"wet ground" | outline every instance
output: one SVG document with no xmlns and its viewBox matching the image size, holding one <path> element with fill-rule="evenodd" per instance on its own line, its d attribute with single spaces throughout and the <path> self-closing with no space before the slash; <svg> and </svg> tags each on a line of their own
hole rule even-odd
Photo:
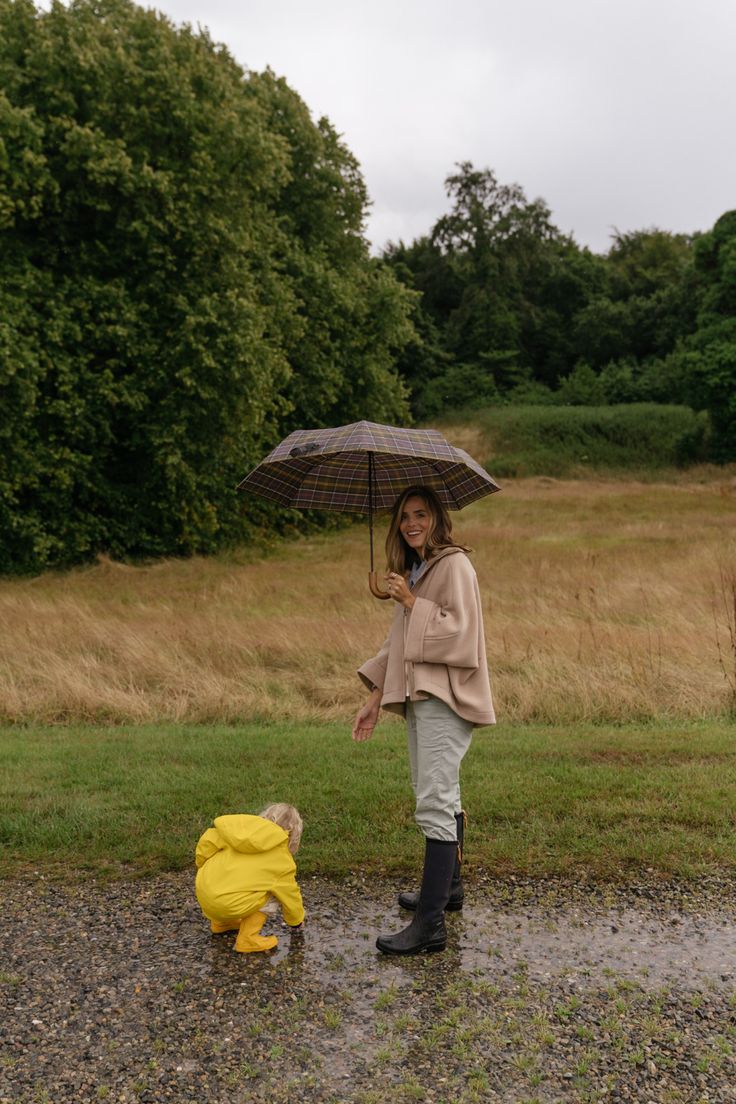
<svg viewBox="0 0 736 1104">
<path fill-rule="evenodd" d="M 303 934 L 291 932 L 274 919 L 265 930 L 279 934 L 280 946 L 268 955 L 239 955 L 232 950 L 234 934 L 212 936 L 194 901 L 190 874 L 70 888 L 38 878 L 3 883 L 0 977 L 0 1100 L 3 1104 L 172 1101 L 364 1104 L 411 1101 L 464 1104 L 478 1102 L 631 1101 L 667 1104 L 736 1101 L 736 880 L 728 877 L 679 886 L 650 879 L 616 888 L 564 882 L 496 881 L 477 875 L 462 913 L 448 915 L 449 946 L 443 954 L 396 959 L 375 952 L 376 933 L 396 930 L 410 919 L 394 902 L 398 884 L 354 877 L 339 884 L 314 877 L 301 880 L 308 916 Z"/>
</svg>

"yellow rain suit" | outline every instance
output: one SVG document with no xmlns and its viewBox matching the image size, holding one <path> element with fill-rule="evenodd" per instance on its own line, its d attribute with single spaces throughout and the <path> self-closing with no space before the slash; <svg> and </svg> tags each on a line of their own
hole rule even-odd
<svg viewBox="0 0 736 1104">
<path fill-rule="evenodd" d="M 221 815 L 201 837 L 196 848 L 195 860 L 198 871 L 196 878 L 196 895 L 204 914 L 212 923 L 213 932 L 241 928 L 236 946 L 237 950 L 264 950 L 277 944 L 274 936 L 265 940 L 256 934 L 266 917 L 260 911 L 271 895 L 279 901 L 285 923 L 295 927 L 305 920 L 301 894 L 296 879 L 296 865 L 288 847 L 288 833 L 272 821 L 253 815 Z M 254 914 L 259 914 L 248 923 L 241 923 Z"/>
</svg>

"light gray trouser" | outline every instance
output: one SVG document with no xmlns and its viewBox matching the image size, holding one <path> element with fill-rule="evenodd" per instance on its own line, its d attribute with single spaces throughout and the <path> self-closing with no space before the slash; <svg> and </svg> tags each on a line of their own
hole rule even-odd
<svg viewBox="0 0 736 1104">
<path fill-rule="evenodd" d="M 424 700 L 406 702 L 406 716 L 411 780 L 416 800 L 415 817 L 418 825 L 427 838 L 448 841 L 457 840 L 457 825 L 454 814 L 461 812 L 459 776 L 460 764 L 471 742 L 473 725 L 460 717 L 446 704 L 435 696 Z"/>
</svg>

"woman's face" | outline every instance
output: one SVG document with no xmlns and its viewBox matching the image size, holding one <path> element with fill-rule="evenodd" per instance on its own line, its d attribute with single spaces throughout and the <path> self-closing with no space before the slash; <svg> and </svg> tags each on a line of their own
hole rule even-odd
<svg viewBox="0 0 736 1104">
<path fill-rule="evenodd" d="M 399 525 L 400 533 L 408 545 L 419 554 L 420 558 L 424 559 L 424 552 L 432 524 L 432 516 L 424 499 L 418 496 L 412 496 L 406 500 L 402 512 Z"/>
</svg>

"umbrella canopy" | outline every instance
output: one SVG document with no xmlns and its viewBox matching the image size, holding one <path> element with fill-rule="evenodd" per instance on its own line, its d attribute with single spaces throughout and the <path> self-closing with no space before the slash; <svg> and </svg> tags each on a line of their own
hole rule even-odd
<svg viewBox="0 0 736 1104">
<path fill-rule="evenodd" d="M 277 446 L 238 486 L 238 490 L 251 491 L 287 506 L 366 514 L 370 519 L 371 589 L 381 597 L 387 597 L 374 586 L 372 521 L 374 512 L 391 509 L 398 495 L 408 486 L 422 484 L 432 489 L 448 509 L 459 509 L 484 496 L 500 489 L 491 476 L 464 451 L 449 444 L 438 431 L 400 428 L 361 421 L 343 427 L 295 431 Z"/>
</svg>

